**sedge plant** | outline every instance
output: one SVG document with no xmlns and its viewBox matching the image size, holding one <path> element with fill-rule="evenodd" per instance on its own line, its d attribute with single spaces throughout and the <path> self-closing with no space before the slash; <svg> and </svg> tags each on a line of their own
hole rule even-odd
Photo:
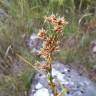
<svg viewBox="0 0 96 96">
<path fill-rule="evenodd" d="M 66 24 L 68 24 L 67 20 L 66 22 L 64 18 L 65 17 L 58 17 L 52 14 L 52 15 L 47 17 L 46 15 L 45 20 L 46 23 L 47 21 L 48 27 L 46 31 L 43 27 L 41 30 L 40 29 L 38 34 L 39 38 L 41 38 L 43 42 L 43 43 L 42 47 L 40 51 L 40 53 L 41 57 L 47 62 L 44 64 L 39 64 L 38 68 L 39 68 L 44 71 L 46 72 L 47 78 L 50 88 L 51 88 L 54 95 L 55 96 L 61 96 L 60 93 L 58 93 L 56 86 L 56 85 L 53 80 L 52 73 L 52 63 L 54 60 L 54 54 L 58 52 L 59 50 L 60 52 L 60 42 L 63 35 L 64 34 L 63 29 Z"/>
</svg>

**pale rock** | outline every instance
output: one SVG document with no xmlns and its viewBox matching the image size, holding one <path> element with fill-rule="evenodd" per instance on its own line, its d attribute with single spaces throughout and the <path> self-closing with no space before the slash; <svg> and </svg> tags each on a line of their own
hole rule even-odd
<svg viewBox="0 0 96 96">
<path fill-rule="evenodd" d="M 92 50 L 94 54 L 95 52 L 96 54 L 96 46 L 94 46 Z"/>
<path fill-rule="evenodd" d="M 49 89 L 43 88 L 39 90 L 37 90 L 37 92 L 33 95 L 36 96 L 50 96 L 48 90 Z"/>
<path fill-rule="evenodd" d="M 44 86 L 40 83 L 37 83 L 36 88 L 37 89 L 39 89 L 43 87 Z"/>
</svg>

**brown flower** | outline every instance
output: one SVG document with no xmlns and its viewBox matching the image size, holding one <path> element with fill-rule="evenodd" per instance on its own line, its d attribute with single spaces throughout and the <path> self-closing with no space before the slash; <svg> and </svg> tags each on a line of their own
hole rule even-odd
<svg viewBox="0 0 96 96">
<path fill-rule="evenodd" d="M 52 15 L 48 17 L 46 16 L 45 15 L 45 20 L 50 22 L 50 23 L 54 25 L 55 24 L 57 23 L 57 19 L 55 15 L 53 13 Z"/>
<path fill-rule="evenodd" d="M 43 29 L 39 30 L 38 36 L 43 40 L 46 40 L 47 36 L 47 35 L 46 31 L 42 28 Z"/>
<path fill-rule="evenodd" d="M 47 47 L 51 46 L 54 42 L 54 39 L 50 37 L 51 38 L 47 38 L 46 42 L 43 44 Z"/>
<path fill-rule="evenodd" d="M 49 21 L 49 23 L 51 23 L 53 25 L 55 33 L 56 32 L 62 32 L 63 30 L 63 26 L 69 23 L 66 21 L 65 21 L 64 17 L 59 18 L 61 17 L 57 18 L 56 17 L 53 13 L 51 16 L 47 17 L 45 17 L 45 20 Z"/>
<path fill-rule="evenodd" d="M 42 48 L 40 52 L 40 54 L 43 58 L 47 58 L 49 55 L 48 49 L 44 48 Z"/>
<path fill-rule="evenodd" d="M 49 64 L 42 64 L 41 63 L 40 68 L 44 70 L 49 70 L 50 68 Z"/>
<path fill-rule="evenodd" d="M 60 18 L 60 16 L 57 20 L 57 24 L 55 25 L 54 26 L 54 31 L 57 32 L 62 32 L 63 30 L 63 26 L 69 23 L 66 21 L 65 21 L 64 17 Z"/>
<path fill-rule="evenodd" d="M 46 16 L 45 15 L 45 20 L 50 22 L 53 26 L 58 26 L 56 25 L 62 26 L 68 24 L 67 20 L 66 22 L 64 18 L 64 17 L 59 18 L 61 17 L 57 18 L 56 17 L 53 13 L 52 15 L 48 17 Z"/>
<path fill-rule="evenodd" d="M 67 20 L 66 22 L 64 18 L 64 17 L 59 18 L 61 17 L 59 17 L 57 21 L 57 23 L 60 27 L 61 26 L 68 24 Z"/>
<path fill-rule="evenodd" d="M 54 29 L 55 32 L 59 32 L 58 33 L 63 31 L 63 30 L 62 26 L 55 26 Z"/>
<path fill-rule="evenodd" d="M 48 71 L 50 68 L 49 64 L 45 63 L 44 64 L 36 63 L 34 66 L 35 68 L 41 72 L 43 71 L 44 72 L 48 72 Z"/>
<path fill-rule="evenodd" d="M 47 58 L 50 54 L 54 52 L 59 51 L 59 46 L 57 42 L 58 41 L 53 40 L 55 41 L 49 41 L 51 40 L 47 41 L 44 43 L 44 44 L 43 48 L 42 48 L 40 53 L 42 57 Z"/>
</svg>

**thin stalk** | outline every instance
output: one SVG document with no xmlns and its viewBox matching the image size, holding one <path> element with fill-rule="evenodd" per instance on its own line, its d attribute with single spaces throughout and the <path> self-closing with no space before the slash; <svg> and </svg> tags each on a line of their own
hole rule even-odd
<svg viewBox="0 0 96 96">
<path fill-rule="evenodd" d="M 25 64 L 29 65 L 31 67 L 38 72 L 42 73 L 34 66 L 35 65 L 31 63 L 23 57 L 17 53 L 16 52 L 16 56 L 21 59 L 21 60 L 25 62 Z"/>
<path fill-rule="evenodd" d="M 53 92 L 54 96 L 57 96 L 58 95 L 56 87 L 53 81 L 52 72 L 52 55 L 49 55 L 47 62 L 49 64 L 49 68 L 48 72 L 49 76 L 49 84 Z"/>
</svg>

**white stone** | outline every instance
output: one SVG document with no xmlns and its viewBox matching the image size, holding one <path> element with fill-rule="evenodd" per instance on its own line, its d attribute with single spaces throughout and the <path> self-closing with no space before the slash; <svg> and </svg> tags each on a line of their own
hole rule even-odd
<svg viewBox="0 0 96 96">
<path fill-rule="evenodd" d="M 72 70 L 73 69 L 69 69 L 71 70 L 71 72 L 64 74 L 62 72 L 59 68 L 59 66 L 57 66 L 57 69 L 53 67 L 52 70 L 52 75 L 54 79 L 53 79 L 55 83 L 56 84 L 57 84 L 58 90 L 62 91 L 61 90 L 59 85 L 58 87 L 58 85 L 60 83 L 64 85 L 64 86 L 68 88 L 70 93 L 68 94 L 65 95 L 67 96 L 78 96 L 76 95 L 81 96 L 96 96 L 96 91 L 94 91 L 96 88 L 91 81 L 87 78 L 83 76 L 80 76 L 77 72 Z M 53 96 L 52 92 L 49 90 L 48 86 L 44 87 L 47 82 L 46 78 L 45 77 L 47 76 L 43 75 L 38 78 L 39 82 L 38 84 L 38 81 L 36 85 L 35 85 L 37 89 L 35 93 L 33 91 L 33 94 L 29 96 Z M 82 89 L 84 92 L 83 94 L 81 91 Z M 66 70 L 65 67 L 63 68 L 67 71 L 67 67 Z M 59 82 L 58 84 L 58 82 L 59 80 Z M 40 82 L 41 81 L 43 82 Z"/>
<path fill-rule="evenodd" d="M 39 89 L 43 87 L 44 86 L 40 83 L 37 83 L 36 88 L 37 89 Z"/>
<path fill-rule="evenodd" d="M 66 68 L 64 68 L 64 71 L 67 72 L 69 70 Z"/>
<path fill-rule="evenodd" d="M 96 51 L 96 46 L 94 46 L 92 51 L 95 53 Z"/>
<path fill-rule="evenodd" d="M 57 70 L 53 68 L 52 71 L 52 75 L 53 77 L 56 76 L 58 77 L 56 78 L 62 82 L 64 81 L 64 77 L 63 74 L 58 71 Z"/>
<path fill-rule="evenodd" d="M 37 91 L 36 92 L 34 95 L 35 96 L 50 96 L 48 90 L 49 89 L 43 88 Z"/>
<path fill-rule="evenodd" d="M 37 37 L 37 35 L 33 33 L 30 38 L 32 40 L 36 39 Z"/>
</svg>

